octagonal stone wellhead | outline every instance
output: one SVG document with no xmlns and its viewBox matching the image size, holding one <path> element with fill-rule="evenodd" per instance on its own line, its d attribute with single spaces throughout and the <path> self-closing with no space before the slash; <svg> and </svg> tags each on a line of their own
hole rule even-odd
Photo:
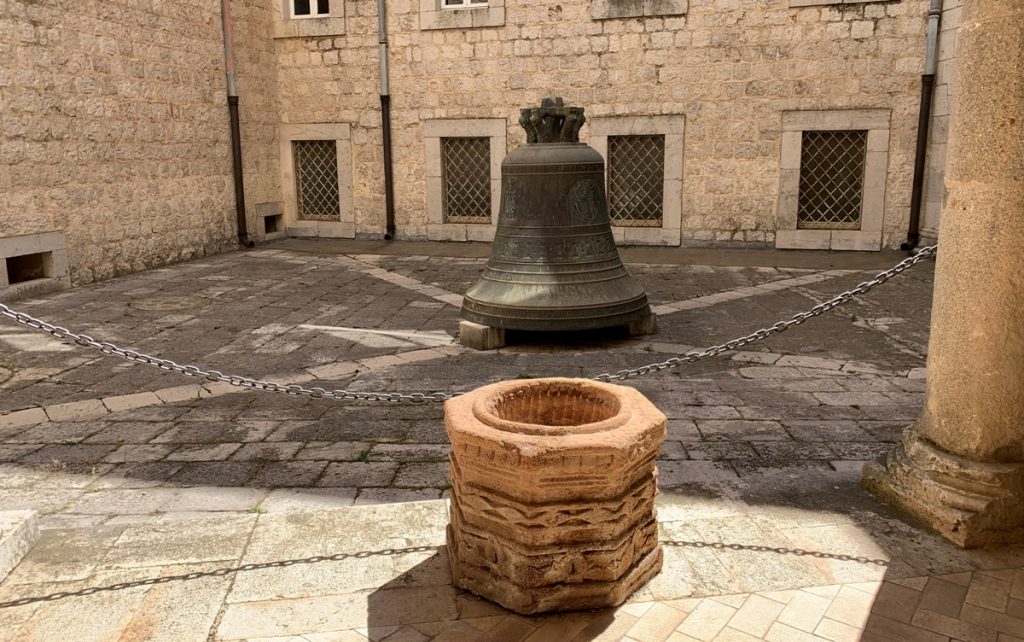
<svg viewBox="0 0 1024 642">
<path fill-rule="evenodd" d="M 454 584 L 521 614 L 617 606 L 660 571 L 662 564 L 654 501 L 657 490 L 657 457 L 666 434 L 666 417 L 633 388 L 577 379 L 551 378 L 503 382 L 483 387 L 445 403 L 445 424 L 452 446 L 450 465 L 452 488 L 447 542 Z"/>
</svg>

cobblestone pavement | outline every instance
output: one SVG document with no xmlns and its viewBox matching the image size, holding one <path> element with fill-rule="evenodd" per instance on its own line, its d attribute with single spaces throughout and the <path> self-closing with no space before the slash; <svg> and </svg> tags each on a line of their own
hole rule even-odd
<svg viewBox="0 0 1024 642">
<path fill-rule="evenodd" d="M 455 344 L 460 294 L 477 276 L 484 259 L 368 254 L 310 254 L 280 248 L 223 255 L 134 275 L 20 304 L 15 307 L 95 337 L 172 359 L 245 375 L 359 390 L 417 391 L 462 390 L 502 379 L 553 375 L 586 376 L 644 364 L 737 336 L 789 316 L 859 282 L 878 270 L 631 264 L 659 313 L 660 333 L 639 340 L 603 335 L 549 338 L 518 337 L 514 346 L 494 352 L 474 352 Z M 284 511 L 296 508 L 441 498 L 447 488 L 446 443 L 439 405 L 350 404 L 265 393 L 242 392 L 225 384 L 207 384 L 61 343 L 10 323 L 0 323 L 0 454 L 0 509 L 33 508 L 43 513 L 43 528 L 164 520 L 208 512 Z M 664 487 L 758 493 L 764 479 L 797 479 L 809 475 L 855 479 L 862 462 L 888 449 L 921 406 L 932 266 L 927 262 L 846 306 L 744 351 L 631 381 L 671 418 L 660 478 Z M 884 257 L 877 267 L 885 267 L 899 257 Z"/>
<path fill-rule="evenodd" d="M 62 344 L 8 323 L 0 323 L 0 509 L 33 508 L 42 513 L 40 543 L 0 586 L 0 638 L 18 640 L 258 640 L 262 642 L 349 640 L 635 640 L 640 641 L 975 640 L 1014 642 L 1024 638 L 1024 550 L 961 552 L 891 511 L 858 487 L 862 463 L 888 450 L 921 409 L 932 270 L 925 263 L 851 304 L 737 353 L 631 381 L 670 417 L 661 460 L 659 512 L 666 570 L 618 610 L 521 619 L 450 586 L 443 545 L 447 447 L 439 405 L 350 404 L 252 392 L 196 381 Z M 15 305 L 18 309 L 141 351 L 249 376 L 360 390 L 457 391 L 512 377 L 595 374 L 648 363 L 750 332 L 824 300 L 898 260 L 897 256 L 819 255 L 817 267 L 802 254 L 733 253 L 737 265 L 709 252 L 707 264 L 631 263 L 659 313 L 660 333 L 639 340 L 613 336 L 517 337 L 509 348 L 483 354 L 455 345 L 460 295 L 481 269 L 481 258 L 346 252 L 304 242 L 224 255 L 139 274 Z"/>
</svg>

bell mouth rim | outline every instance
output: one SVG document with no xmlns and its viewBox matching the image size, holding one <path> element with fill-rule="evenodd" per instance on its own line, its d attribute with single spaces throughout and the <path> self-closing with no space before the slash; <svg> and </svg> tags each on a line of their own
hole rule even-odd
<svg viewBox="0 0 1024 642">
<path fill-rule="evenodd" d="M 507 433 L 525 436 L 545 436 L 552 437 L 594 434 L 613 431 L 626 425 L 633 413 L 622 396 L 597 382 L 581 380 L 553 378 L 545 379 L 506 381 L 496 385 L 492 393 L 478 398 L 473 402 L 472 413 L 476 419 L 490 428 Z M 530 400 L 530 396 L 543 397 L 564 403 L 572 401 L 572 393 L 576 393 L 575 399 L 599 406 L 594 416 L 583 422 L 567 421 L 566 413 L 572 409 L 560 408 L 563 413 L 561 418 L 555 417 L 555 422 L 539 423 L 528 419 L 538 419 L 536 413 L 540 411 L 536 407 L 532 416 L 527 408 L 526 422 L 507 417 L 518 409 L 506 407 L 518 401 Z"/>
</svg>

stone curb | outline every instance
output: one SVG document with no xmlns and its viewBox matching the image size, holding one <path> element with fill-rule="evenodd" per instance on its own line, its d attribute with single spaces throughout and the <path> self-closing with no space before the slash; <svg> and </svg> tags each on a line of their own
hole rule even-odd
<svg viewBox="0 0 1024 642">
<path fill-rule="evenodd" d="M 35 544 L 39 537 L 38 515 L 36 511 L 26 510 L 0 511 L 0 583 L 16 567 Z"/>
</svg>

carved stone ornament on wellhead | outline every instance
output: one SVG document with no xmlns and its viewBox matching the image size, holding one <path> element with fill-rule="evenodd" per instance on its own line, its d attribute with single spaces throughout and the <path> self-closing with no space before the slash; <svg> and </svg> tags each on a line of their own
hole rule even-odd
<svg viewBox="0 0 1024 642">
<path fill-rule="evenodd" d="M 446 537 L 454 584 L 522 614 L 617 606 L 661 570 L 663 557 L 658 537 L 654 499 L 657 492 L 657 457 L 666 433 L 666 417 L 633 388 L 577 379 L 552 378 L 503 382 L 486 386 L 445 403 L 445 424 L 452 446 L 450 473 L 452 481 L 450 520 Z"/>
</svg>

